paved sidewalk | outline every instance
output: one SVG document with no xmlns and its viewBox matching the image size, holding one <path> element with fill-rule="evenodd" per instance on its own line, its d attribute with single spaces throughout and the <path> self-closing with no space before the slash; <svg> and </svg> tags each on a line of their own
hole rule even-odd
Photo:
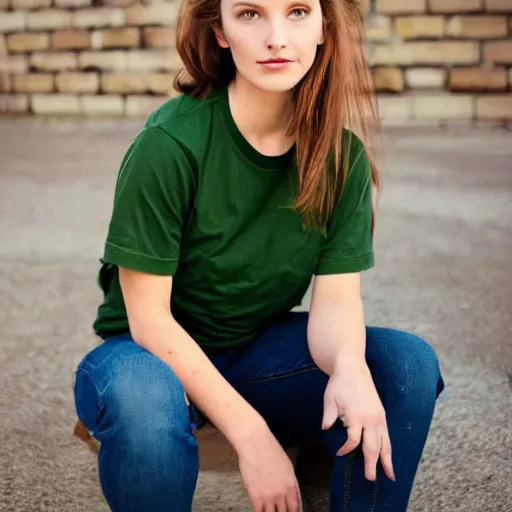
<svg viewBox="0 0 512 512">
<path fill-rule="evenodd" d="M 385 187 L 378 223 L 375 269 L 363 277 L 367 322 L 410 330 L 429 339 L 439 354 L 447 388 L 439 403 L 409 508 L 414 512 L 507 512 L 512 510 L 512 186 L 512 133 L 503 131 L 454 129 L 449 131 L 411 129 L 386 131 Z M 11 512 L 50 512 L 107 511 L 98 486 L 95 459 L 71 434 L 75 417 L 71 391 L 72 366 L 95 344 L 90 328 L 100 296 L 95 280 L 111 208 L 113 187 L 121 158 L 142 122 L 136 121 L 54 121 L 2 119 L 0 125 L 0 408 L 2 447 L 0 454 L 0 510 Z M 201 470 L 194 512 L 245 512 L 250 510 L 230 448 L 206 431 L 201 442 Z M 309 510 L 326 511 L 326 495 L 311 477 L 304 490 Z"/>
</svg>

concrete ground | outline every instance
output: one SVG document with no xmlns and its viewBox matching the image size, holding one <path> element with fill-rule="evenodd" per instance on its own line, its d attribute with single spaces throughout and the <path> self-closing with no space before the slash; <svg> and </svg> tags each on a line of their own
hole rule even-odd
<svg viewBox="0 0 512 512">
<path fill-rule="evenodd" d="M 379 220 L 376 246 L 376 268 L 364 275 L 364 291 L 368 323 L 407 329 L 427 338 L 438 352 L 447 386 L 439 402 L 409 508 L 412 512 L 510 512 L 512 508 L 512 343 L 512 134 L 504 131 L 398 129 L 386 131 L 385 185 Z M 96 344 L 90 327 L 101 295 L 95 281 L 111 206 L 113 188 L 120 161 L 141 121 L 54 121 L 4 119 L 0 121 L 0 412 L 1 423 L 0 478 L 0 511 L 100 512 L 108 510 L 99 491 L 95 458 L 72 434 L 75 419 L 71 388 L 73 365 Z M 201 442 L 201 470 L 194 510 L 199 512 L 250 511 L 231 449 L 213 432 L 203 432 Z M 304 478 L 304 494 L 309 510 L 326 510 L 325 486 L 313 478 Z"/>
</svg>

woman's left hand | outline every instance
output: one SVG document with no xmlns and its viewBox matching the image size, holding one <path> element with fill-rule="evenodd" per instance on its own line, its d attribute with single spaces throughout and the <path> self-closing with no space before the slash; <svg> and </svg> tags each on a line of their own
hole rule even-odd
<svg viewBox="0 0 512 512">
<path fill-rule="evenodd" d="M 369 368 L 364 360 L 356 362 L 352 360 L 336 367 L 335 371 L 330 377 L 324 396 L 324 411 L 322 429 L 326 430 L 330 428 L 339 417 L 347 429 L 348 437 L 346 442 L 337 453 L 338 457 L 344 455 L 355 449 L 363 438 L 363 450 L 365 465 L 365 475 L 367 479 L 372 481 L 376 480 L 376 467 L 380 456 L 384 472 L 390 479 L 395 480 L 392 463 L 391 444 L 388 431 L 385 411 L 376 390 Z"/>
</svg>

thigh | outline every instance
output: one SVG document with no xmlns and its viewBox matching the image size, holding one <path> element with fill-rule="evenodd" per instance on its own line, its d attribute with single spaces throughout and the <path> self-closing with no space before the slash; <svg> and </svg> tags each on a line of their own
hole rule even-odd
<svg viewBox="0 0 512 512">
<path fill-rule="evenodd" d="M 283 445 L 290 446 L 306 439 L 320 438 L 323 409 L 323 396 L 329 377 L 317 367 L 311 356 L 307 341 L 307 326 L 309 316 L 307 312 L 291 312 L 268 329 L 253 343 L 222 358 L 213 361 L 226 378 L 233 386 L 264 418 L 272 431 Z"/>
<path fill-rule="evenodd" d="M 186 432 L 194 428 L 194 413 L 186 402 L 184 388 L 170 366 L 135 342 L 128 334 L 108 339 L 89 352 L 77 366 L 74 387 L 75 406 L 77 414 L 95 438 L 102 442 L 121 430 L 125 430 L 146 428 L 151 430 L 166 427 L 172 422 L 173 427 Z"/>
<path fill-rule="evenodd" d="M 441 372 L 438 357 L 432 346 L 423 338 L 408 332 L 388 328 L 374 327 L 366 327 L 366 360 L 376 387 L 384 407 L 387 411 L 394 405 L 405 401 L 418 403 L 423 399 L 429 403 L 436 399 L 443 390 L 445 385 Z"/>
<path fill-rule="evenodd" d="M 307 312 L 291 312 L 278 323 L 269 328 L 263 335 L 250 345 L 228 357 L 218 367 L 227 379 L 255 409 L 260 412 L 280 441 L 287 445 L 310 439 L 322 438 L 323 398 L 329 377 L 316 365 L 311 356 L 307 340 L 307 327 L 309 316 Z M 417 401 L 419 395 L 427 397 L 438 396 L 444 386 L 435 352 L 426 341 L 410 333 L 379 327 L 366 327 L 366 360 L 378 392 L 385 408 L 391 407 L 400 396 Z"/>
</svg>

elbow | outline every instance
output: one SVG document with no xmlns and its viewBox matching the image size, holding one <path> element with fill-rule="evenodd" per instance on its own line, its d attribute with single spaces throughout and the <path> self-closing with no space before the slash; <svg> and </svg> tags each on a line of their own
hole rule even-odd
<svg viewBox="0 0 512 512">
<path fill-rule="evenodd" d="M 129 322 L 130 332 L 133 340 L 148 350 L 153 344 L 164 337 L 167 339 L 173 338 L 169 334 L 177 324 L 169 310 L 168 312 L 159 313 L 147 315 L 147 314 L 143 317 L 133 318 L 129 318 Z"/>
</svg>

